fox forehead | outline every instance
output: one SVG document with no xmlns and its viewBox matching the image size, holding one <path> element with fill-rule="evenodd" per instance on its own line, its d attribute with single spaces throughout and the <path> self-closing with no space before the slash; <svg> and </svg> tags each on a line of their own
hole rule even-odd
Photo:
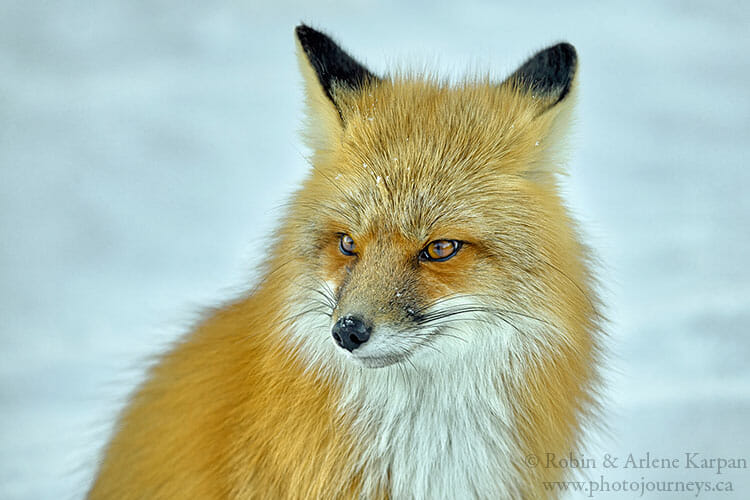
<svg viewBox="0 0 750 500">
<path fill-rule="evenodd" d="M 400 163 L 425 175 L 456 174 L 473 176 L 515 171 L 519 162 L 528 159 L 544 133 L 544 121 L 533 120 L 538 113 L 536 99 L 511 87 L 498 87 L 486 82 L 468 82 L 456 87 L 422 78 L 414 79 L 387 80 L 360 91 L 335 93 L 336 101 L 340 107 L 344 124 L 338 149 L 354 165 L 361 165 L 359 160 L 375 169 Z"/>
<path fill-rule="evenodd" d="M 534 101 L 512 89 L 492 87 L 489 83 L 468 83 L 456 88 L 424 80 L 396 80 L 383 82 L 359 92 L 343 92 L 335 96 L 342 110 L 343 126 L 339 138 L 328 151 L 317 155 L 312 176 L 318 201 L 322 198 L 339 213 L 346 212 L 346 230 L 367 232 L 372 226 L 397 230 L 414 239 L 428 238 L 436 232 L 485 227 L 493 213 L 511 208 L 522 199 L 525 182 L 521 173 L 533 161 L 542 131 L 535 119 Z"/>
</svg>

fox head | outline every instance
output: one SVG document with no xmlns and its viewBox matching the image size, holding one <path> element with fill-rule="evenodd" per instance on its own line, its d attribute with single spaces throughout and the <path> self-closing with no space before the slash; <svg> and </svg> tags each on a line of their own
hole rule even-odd
<svg viewBox="0 0 750 500">
<path fill-rule="evenodd" d="M 586 329 L 592 314 L 584 250 L 557 194 L 556 177 L 560 170 L 562 136 L 568 120 L 575 83 L 577 56 L 572 45 L 562 43 L 538 52 L 501 83 L 479 78 L 451 86 L 429 76 L 401 75 L 379 77 L 351 57 L 327 36 L 305 25 L 296 28 L 299 62 L 304 78 L 308 104 L 307 140 L 313 152 L 311 174 L 291 204 L 293 213 L 284 229 L 289 253 L 285 259 L 299 263 L 299 274 L 295 276 L 299 319 L 304 340 L 317 348 L 316 355 L 335 356 L 346 362 L 374 369 L 405 362 L 413 365 L 440 359 L 449 364 L 452 356 L 473 356 L 485 349 L 494 352 L 498 343 L 510 346 L 505 356 L 533 359 L 545 348 L 586 352 Z M 522 354 L 511 346 L 523 345 Z"/>
</svg>

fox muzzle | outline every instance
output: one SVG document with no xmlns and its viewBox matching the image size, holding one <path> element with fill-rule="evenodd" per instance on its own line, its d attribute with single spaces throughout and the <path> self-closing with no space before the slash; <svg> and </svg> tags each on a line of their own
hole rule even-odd
<svg viewBox="0 0 750 500">
<path fill-rule="evenodd" d="M 359 347 L 369 339 L 372 331 L 372 326 L 360 318 L 352 315 L 347 315 L 339 319 L 332 328 L 332 335 L 337 344 L 341 347 L 351 352 Z"/>
</svg>

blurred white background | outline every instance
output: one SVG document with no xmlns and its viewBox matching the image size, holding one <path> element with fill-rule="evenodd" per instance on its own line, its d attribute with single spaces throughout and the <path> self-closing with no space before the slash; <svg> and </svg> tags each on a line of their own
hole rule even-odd
<svg viewBox="0 0 750 500">
<path fill-rule="evenodd" d="M 117 410 L 140 379 L 148 360 L 186 330 L 203 307 L 217 304 L 249 286 L 283 203 L 307 171 L 299 134 L 303 98 L 294 55 L 293 27 L 302 20 L 335 36 L 352 54 L 381 74 L 393 65 L 427 67 L 456 79 L 468 71 L 489 70 L 500 79 L 536 50 L 564 38 L 577 46 L 581 62 L 579 112 L 567 190 L 570 204 L 600 256 L 611 325 L 608 397 L 605 418 L 610 433 L 592 433 L 590 456 L 641 454 L 683 457 L 685 452 L 750 459 L 750 335 L 750 195 L 750 4 L 742 1 L 520 2 L 290 2 L 169 2 L 165 1 L 47 2 L 4 0 L 0 6 L 0 499 L 80 498 L 85 491 Z M 734 493 L 700 494 L 700 498 L 750 498 L 750 471 L 638 470 L 585 470 L 592 478 L 733 481 Z M 649 498 L 679 498 L 683 495 L 654 494 Z M 611 498 L 634 498 L 621 492 Z"/>
</svg>

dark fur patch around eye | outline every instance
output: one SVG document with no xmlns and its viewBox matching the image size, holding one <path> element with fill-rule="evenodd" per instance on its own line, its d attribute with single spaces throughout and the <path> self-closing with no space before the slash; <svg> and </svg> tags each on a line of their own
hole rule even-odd
<svg viewBox="0 0 750 500">
<path fill-rule="evenodd" d="M 296 35 L 328 98 L 335 104 L 333 97 L 333 90 L 335 85 L 356 89 L 362 86 L 369 81 L 379 81 L 379 78 L 372 73 L 343 50 L 328 36 L 303 24 L 295 29 Z"/>
</svg>

